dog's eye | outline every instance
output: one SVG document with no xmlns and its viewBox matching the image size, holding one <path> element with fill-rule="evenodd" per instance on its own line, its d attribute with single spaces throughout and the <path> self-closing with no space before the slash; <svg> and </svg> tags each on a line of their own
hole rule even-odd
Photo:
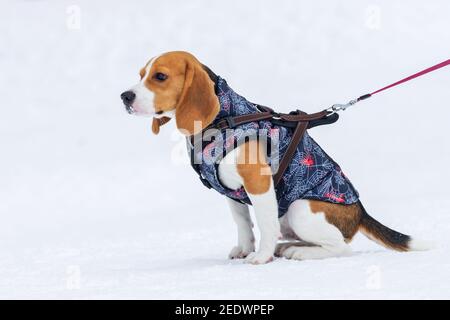
<svg viewBox="0 0 450 320">
<path fill-rule="evenodd" d="M 168 77 L 167 75 L 163 73 L 158 72 L 154 74 L 153 78 L 157 80 L 163 82 L 161 81 L 165 81 Z"/>
</svg>

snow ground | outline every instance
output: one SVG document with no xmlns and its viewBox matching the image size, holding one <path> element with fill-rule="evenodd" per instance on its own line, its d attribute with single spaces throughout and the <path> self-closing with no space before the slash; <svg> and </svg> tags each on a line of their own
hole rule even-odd
<svg viewBox="0 0 450 320">
<path fill-rule="evenodd" d="M 444 69 L 374 97 L 342 115 L 339 124 L 312 130 L 311 134 L 342 166 L 359 191 L 368 211 L 384 224 L 413 235 L 435 241 L 439 247 L 431 251 L 401 254 L 383 249 L 359 235 L 353 242 L 354 255 L 346 258 L 299 262 L 280 259 L 267 265 L 253 266 L 225 259 L 237 236 L 223 198 L 202 186 L 186 163 L 180 165 L 182 145 L 172 123 L 157 137 L 151 136 L 149 120 L 127 116 L 118 95 L 138 79 L 138 69 L 153 55 L 176 48 L 191 51 L 250 100 L 288 111 L 299 105 L 309 113 L 336 102 L 342 102 L 449 58 L 450 3 L 446 1 L 255 1 L 45 1 L 3 0 L 0 5 L 0 87 L 2 100 L 0 126 L 0 298 L 112 298 L 134 298 L 205 299 L 226 298 L 309 299 L 450 298 L 450 256 L 449 252 L 450 198 L 448 189 L 450 154 L 448 134 L 450 68 Z M 80 8 L 80 30 L 72 18 Z"/>
</svg>

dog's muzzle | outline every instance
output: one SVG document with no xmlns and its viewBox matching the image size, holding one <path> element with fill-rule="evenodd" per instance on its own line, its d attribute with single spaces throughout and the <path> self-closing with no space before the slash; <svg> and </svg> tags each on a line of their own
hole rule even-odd
<svg viewBox="0 0 450 320">
<path fill-rule="evenodd" d="M 121 96 L 120 96 L 126 108 L 126 110 L 129 114 L 133 114 L 134 113 L 134 109 L 132 105 L 136 97 L 136 94 L 132 91 L 129 90 L 122 93 Z"/>
</svg>

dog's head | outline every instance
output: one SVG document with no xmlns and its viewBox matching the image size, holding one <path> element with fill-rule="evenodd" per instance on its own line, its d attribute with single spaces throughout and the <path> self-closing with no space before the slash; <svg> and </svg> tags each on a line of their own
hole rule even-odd
<svg viewBox="0 0 450 320">
<path fill-rule="evenodd" d="M 219 111 L 219 102 L 214 90 L 214 83 L 210 78 L 201 63 L 192 55 L 186 52 L 175 51 L 177 52 L 169 52 L 153 58 L 140 70 L 140 82 L 128 90 L 122 93 L 121 97 L 128 113 L 142 116 L 153 117 L 152 130 L 156 135 L 159 131 L 159 127 L 174 117 L 178 128 L 186 135 L 191 135 L 196 133 L 212 122 Z"/>
</svg>

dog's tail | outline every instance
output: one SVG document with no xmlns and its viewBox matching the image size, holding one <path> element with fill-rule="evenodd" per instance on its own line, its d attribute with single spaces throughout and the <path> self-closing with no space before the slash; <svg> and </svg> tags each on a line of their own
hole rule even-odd
<svg viewBox="0 0 450 320">
<path fill-rule="evenodd" d="M 385 226 L 370 216 L 360 202 L 361 214 L 359 229 L 365 236 L 374 241 L 387 248 L 399 251 L 422 251 L 431 249 L 433 245 L 425 241 L 421 241 L 391 229 Z"/>
</svg>

